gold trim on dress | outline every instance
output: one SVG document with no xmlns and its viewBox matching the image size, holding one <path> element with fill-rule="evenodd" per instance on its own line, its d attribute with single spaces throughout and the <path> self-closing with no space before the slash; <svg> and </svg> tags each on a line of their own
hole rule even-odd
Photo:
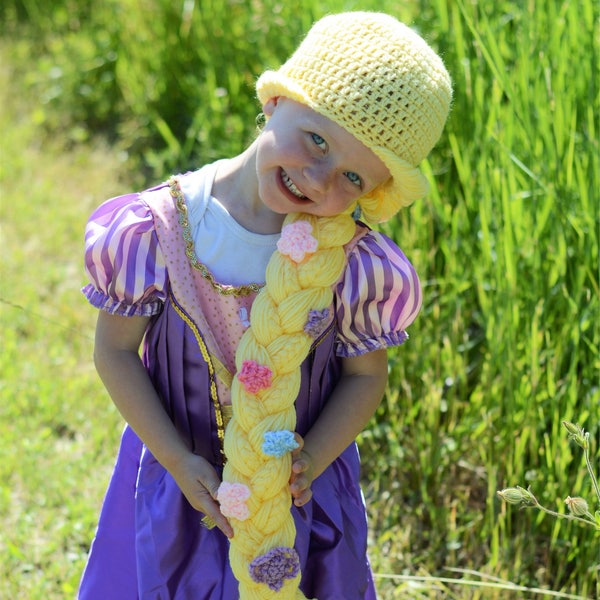
<svg viewBox="0 0 600 600">
<path fill-rule="evenodd" d="M 218 397 L 215 374 L 216 375 L 212 360 L 211 355 L 206 346 L 195 323 L 191 320 L 177 304 L 173 296 L 171 294 L 171 302 L 175 311 L 190 328 L 196 339 L 202 356 L 208 367 L 210 378 L 210 394 L 215 412 L 215 417 L 217 428 L 217 436 L 219 441 L 222 463 L 225 464 L 226 460 L 224 449 L 224 437 L 226 424 L 223 417 L 223 411 Z"/>
<path fill-rule="evenodd" d="M 179 216 L 179 222 L 182 228 L 185 245 L 185 252 L 193 268 L 199 271 L 203 278 L 205 278 L 219 294 L 227 296 L 246 296 L 259 291 L 265 285 L 253 283 L 239 286 L 224 285 L 217 282 L 212 274 L 205 265 L 198 260 L 195 251 L 194 243 L 189 223 L 187 207 L 183 193 L 176 177 L 172 176 L 168 181 L 170 193 L 175 203 Z"/>
</svg>

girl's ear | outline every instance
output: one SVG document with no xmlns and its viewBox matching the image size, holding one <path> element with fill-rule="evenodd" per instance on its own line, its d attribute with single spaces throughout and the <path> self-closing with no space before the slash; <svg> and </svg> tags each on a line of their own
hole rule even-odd
<svg viewBox="0 0 600 600">
<path fill-rule="evenodd" d="M 263 112 L 266 117 L 271 117 L 278 103 L 279 98 L 277 97 L 271 97 L 273 98 L 269 98 L 263 105 L 263 109 L 262 107 Z"/>
</svg>

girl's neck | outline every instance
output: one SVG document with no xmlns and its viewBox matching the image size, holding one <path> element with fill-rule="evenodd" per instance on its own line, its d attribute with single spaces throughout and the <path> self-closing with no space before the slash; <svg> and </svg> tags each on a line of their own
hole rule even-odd
<svg viewBox="0 0 600 600">
<path fill-rule="evenodd" d="M 230 159 L 221 162 L 218 168 L 212 188 L 212 194 L 227 210 L 234 219 L 243 227 L 249 231 L 261 234 L 267 234 L 278 233 L 281 229 L 285 215 L 275 213 L 266 207 L 259 196 L 255 160 L 256 156 L 255 143 L 242 153 Z"/>
</svg>

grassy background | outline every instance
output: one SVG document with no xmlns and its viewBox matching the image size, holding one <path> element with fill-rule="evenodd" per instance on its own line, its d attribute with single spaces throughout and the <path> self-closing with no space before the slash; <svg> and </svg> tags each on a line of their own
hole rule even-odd
<svg viewBox="0 0 600 600">
<path fill-rule="evenodd" d="M 569 443 L 560 423 L 567 418 L 592 432 L 594 465 L 598 466 L 599 403 L 598 172 L 598 5 L 592 1 L 447 0 L 379 2 L 240 0 L 215 1 L 127 0 L 7 0 L 0 5 L 0 237 L 4 251 L 0 271 L 0 598 L 73 598 L 123 425 L 93 371 L 91 352 L 95 315 L 77 291 L 84 283 L 81 236 L 89 212 L 104 199 L 240 150 L 255 133 L 256 104 L 251 84 L 264 68 L 279 65 L 314 19 L 329 11 L 360 8 L 386 10 L 418 28 L 444 58 L 455 82 L 455 105 L 444 137 L 424 168 L 434 183 L 431 194 L 386 227 L 412 259 L 425 285 L 425 305 L 406 346 L 390 353 L 390 382 L 385 401 L 360 441 L 371 524 L 371 556 L 382 598 L 541 598 L 550 594 L 593 599 L 598 591 L 599 536 L 592 531 L 530 511 L 513 510 L 497 501 L 495 490 L 516 485 L 530 486 L 544 505 L 563 513 L 566 495 L 593 497 L 578 450 Z"/>
</svg>

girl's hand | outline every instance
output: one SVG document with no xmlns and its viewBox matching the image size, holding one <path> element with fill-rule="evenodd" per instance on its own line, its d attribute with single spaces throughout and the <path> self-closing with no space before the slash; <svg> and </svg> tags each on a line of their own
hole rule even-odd
<svg viewBox="0 0 600 600">
<path fill-rule="evenodd" d="M 296 433 L 295 438 L 299 445 L 296 449 L 292 451 L 292 471 L 290 479 L 290 490 L 296 506 L 300 507 L 306 504 L 312 497 L 311 485 L 314 478 L 314 470 L 313 461 L 310 455 L 303 450 L 304 440 L 300 435 Z"/>
<path fill-rule="evenodd" d="M 216 500 L 218 488 L 221 482 L 219 477 L 212 465 L 204 458 L 190 452 L 176 467 L 171 469 L 171 473 L 179 487 L 193 508 L 207 515 L 228 538 L 233 537 L 233 530 L 227 518 L 223 516 Z"/>
<path fill-rule="evenodd" d="M 139 355 L 139 349 L 149 322 L 149 317 L 123 317 L 100 310 L 96 330 L 94 357 L 98 371 L 115 404 L 125 419 L 154 456 L 171 474 L 192 507 L 210 517 L 227 537 L 233 537 L 233 530 L 227 519 L 222 515 L 215 499 L 220 482 L 218 474 L 207 460 L 190 452 L 169 418 Z"/>
</svg>

